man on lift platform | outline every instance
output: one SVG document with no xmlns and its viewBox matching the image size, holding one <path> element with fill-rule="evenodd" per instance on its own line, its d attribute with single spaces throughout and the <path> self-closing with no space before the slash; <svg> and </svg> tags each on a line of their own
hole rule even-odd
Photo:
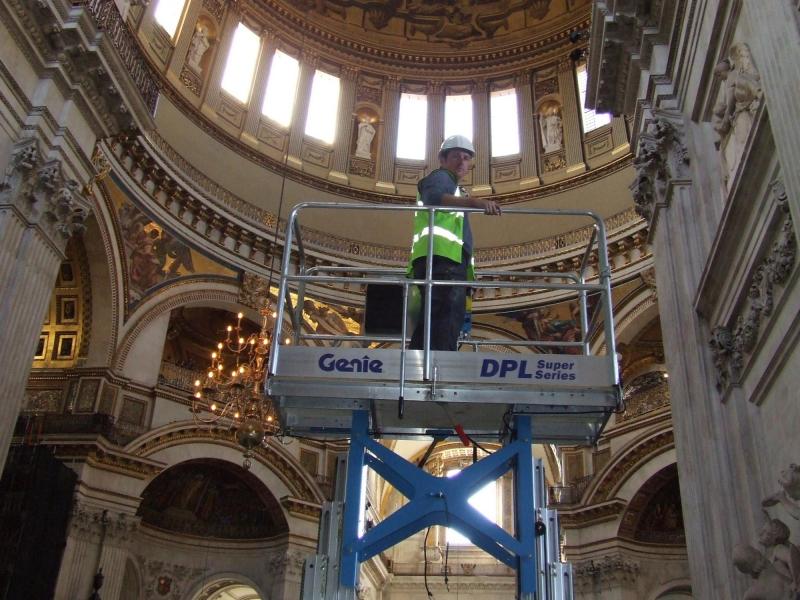
<svg viewBox="0 0 800 600">
<path fill-rule="evenodd" d="M 453 211 L 439 211 L 435 213 L 434 226 L 432 279 L 437 280 L 465 281 L 474 279 L 473 240 L 468 216 L 458 208 L 480 208 L 488 215 L 501 215 L 501 208 L 494 200 L 470 197 L 462 194 L 459 184 L 471 167 L 475 152 L 472 142 L 463 135 L 453 135 L 443 141 L 439 154 L 440 167 L 421 180 L 418 185 L 417 206 L 441 206 L 454 207 Z M 431 320 L 430 349 L 456 351 L 459 335 L 464 323 L 466 308 L 466 287 L 442 286 L 433 288 L 431 300 Z M 415 212 L 410 271 L 415 279 L 424 279 L 426 275 L 426 259 L 429 241 L 429 213 L 425 211 Z M 421 317 L 412 335 L 410 349 L 423 349 L 424 321 Z M 424 286 L 421 290 L 423 308 L 425 301 L 425 291 Z"/>
</svg>

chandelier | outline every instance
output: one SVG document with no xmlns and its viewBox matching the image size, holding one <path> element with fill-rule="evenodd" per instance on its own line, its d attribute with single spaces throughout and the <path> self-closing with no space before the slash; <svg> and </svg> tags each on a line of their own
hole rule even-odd
<svg viewBox="0 0 800 600">
<path fill-rule="evenodd" d="M 195 381 L 191 408 L 195 422 L 204 425 L 219 424 L 229 426 L 236 434 L 237 442 L 245 449 L 243 466 L 246 470 L 250 468 L 254 449 L 268 441 L 269 437 L 279 433 L 280 426 L 271 401 L 263 393 L 270 345 L 270 335 L 267 328 L 269 311 L 268 306 L 261 310 L 262 324 L 258 333 L 246 334 L 242 328 L 243 313 L 238 312 L 236 324 L 227 326 L 225 339 L 217 343 L 211 354 L 210 367 Z"/>
</svg>

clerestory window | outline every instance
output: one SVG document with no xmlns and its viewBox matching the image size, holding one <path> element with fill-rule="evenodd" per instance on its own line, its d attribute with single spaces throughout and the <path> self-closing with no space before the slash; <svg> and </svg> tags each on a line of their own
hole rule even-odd
<svg viewBox="0 0 800 600">
<path fill-rule="evenodd" d="M 172 38 L 174 38 L 178 25 L 186 3 L 185 0 L 159 0 L 154 12 L 154 19 L 168 34 Z"/>
<path fill-rule="evenodd" d="M 427 96 L 418 94 L 402 93 L 400 99 L 396 157 L 403 159 L 425 160 L 426 152 L 427 124 Z"/>
<path fill-rule="evenodd" d="M 586 108 L 585 104 L 586 100 L 587 78 L 588 76 L 585 63 L 577 66 L 576 71 L 580 102 L 582 109 L 582 121 L 584 134 L 610 123 L 611 119 L 611 115 L 607 113 L 597 113 L 592 109 Z"/>
<path fill-rule="evenodd" d="M 328 144 L 332 144 L 335 138 L 340 90 L 340 82 L 339 78 L 323 71 L 317 70 L 314 75 L 308 108 L 305 133 Z"/>
<path fill-rule="evenodd" d="M 299 61 L 277 49 L 272 59 L 262 109 L 263 114 L 277 123 L 285 127 L 290 124 L 296 99 L 297 82 L 299 74 Z"/>
<path fill-rule="evenodd" d="M 473 109 L 472 96 L 467 94 L 465 95 L 447 95 L 445 103 L 444 139 L 454 135 L 465 135 L 468 139 L 473 140 Z"/>
<path fill-rule="evenodd" d="M 520 150 L 519 139 L 519 127 L 516 92 L 513 88 L 503 90 L 493 91 L 490 95 L 490 114 L 491 154 L 493 158 L 518 154 Z"/>
<path fill-rule="evenodd" d="M 247 103 L 250 95 L 260 48 L 260 39 L 258 35 L 242 23 L 239 23 L 235 31 L 224 69 L 221 85 L 222 89 L 243 103 Z"/>
</svg>

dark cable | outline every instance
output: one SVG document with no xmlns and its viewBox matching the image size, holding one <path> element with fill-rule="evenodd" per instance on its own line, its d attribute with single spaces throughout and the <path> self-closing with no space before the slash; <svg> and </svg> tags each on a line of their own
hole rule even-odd
<svg viewBox="0 0 800 600">
<path fill-rule="evenodd" d="M 427 543 L 431 528 L 430 525 L 427 529 L 424 540 L 423 548 L 424 560 L 424 583 L 427 594 L 429 598 L 433 599 L 433 595 L 429 588 L 427 575 L 428 575 Z"/>
<path fill-rule="evenodd" d="M 444 582 L 448 593 L 450 592 L 449 587 L 449 568 L 448 564 L 449 556 L 449 551 L 450 543 L 446 542 L 445 554 L 444 567 Z"/>
</svg>

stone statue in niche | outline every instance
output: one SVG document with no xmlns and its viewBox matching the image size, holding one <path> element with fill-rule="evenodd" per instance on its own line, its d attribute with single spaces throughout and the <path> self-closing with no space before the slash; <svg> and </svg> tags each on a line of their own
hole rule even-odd
<svg viewBox="0 0 800 600">
<path fill-rule="evenodd" d="M 759 542 L 765 549 L 766 558 L 770 561 L 778 573 L 790 581 L 794 592 L 800 592 L 800 549 L 789 541 L 790 535 L 790 530 L 781 520 L 768 518 L 759 534 Z"/>
<path fill-rule="evenodd" d="M 562 120 L 558 113 L 553 112 L 540 115 L 541 133 L 544 152 L 547 153 L 558 151 L 562 148 L 563 136 Z"/>
<path fill-rule="evenodd" d="M 719 62 L 715 68 L 715 73 L 722 81 L 722 88 L 719 101 L 713 109 L 712 124 L 718 136 L 717 144 L 723 165 L 723 175 L 727 185 L 737 169 L 749 133 L 753 125 L 754 114 L 759 105 L 762 94 L 759 74 L 754 66 L 748 46 L 744 44 L 736 44 L 731 49 L 728 57 Z"/>
<path fill-rule="evenodd" d="M 368 119 L 364 118 L 360 122 L 358 126 L 358 130 L 355 154 L 356 157 L 371 160 L 372 158 L 371 145 L 376 133 L 374 126 L 370 123 Z"/>
<path fill-rule="evenodd" d="M 198 74 L 202 72 L 201 60 L 212 43 L 209 38 L 209 32 L 206 26 L 199 22 L 191 41 L 187 55 L 186 65 Z"/>
</svg>

